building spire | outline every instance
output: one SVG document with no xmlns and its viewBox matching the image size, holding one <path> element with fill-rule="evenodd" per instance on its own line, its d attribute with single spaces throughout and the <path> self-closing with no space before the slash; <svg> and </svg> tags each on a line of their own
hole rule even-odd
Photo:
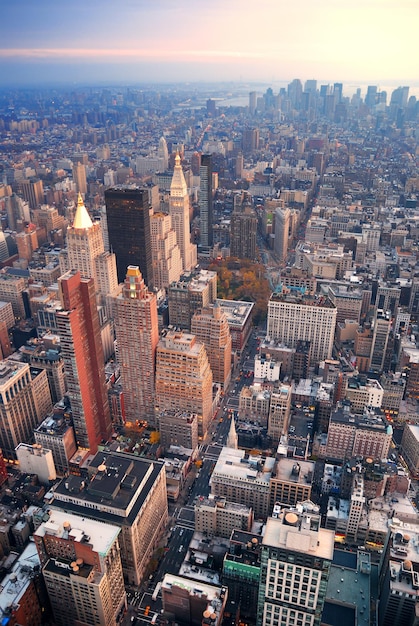
<svg viewBox="0 0 419 626">
<path fill-rule="evenodd" d="M 235 422 L 234 415 L 233 413 L 231 420 L 231 422 L 229 432 L 227 437 L 226 446 L 230 448 L 237 449 L 238 449 L 238 438 L 237 433 L 235 427 Z"/>
<path fill-rule="evenodd" d="M 90 229 L 93 225 L 92 221 L 88 213 L 83 200 L 81 193 L 79 193 L 78 196 L 77 207 L 75 216 L 73 224 L 73 228 L 80 229 Z"/>
<path fill-rule="evenodd" d="M 179 152 L 177 152 L 175 158 L 175 162 L 174 171 L 171 183 L 170 192 L 171 197 L 183 197 L 187 196 L 187 187 L 181 164 Z"/>
</svg>

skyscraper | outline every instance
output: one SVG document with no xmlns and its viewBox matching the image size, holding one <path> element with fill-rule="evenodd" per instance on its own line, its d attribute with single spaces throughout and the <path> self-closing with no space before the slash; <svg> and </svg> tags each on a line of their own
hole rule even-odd
<svg viewBox="0 0 419 626">
<path fill-rule="evenodd" d="M 154 400 L 155 360 L 156 350 L 159 338 L 156 295 L 147 289 L 138 266 L 128 266 L 126 277 L 122 291 L 114 300 L 114 315 L 116 336 L 118 345 L 118 354 L 121 367 L 126 417 L 127 421 L 134 421 L 140 419 L 146 419 L 154 423 Z"/>
<path fill-rule="evenodd" d="M 101 225 L 98 221 L 93 223 L 85 207 L 81 194 L 79 194 L 76 212 L 73 224 L 67 230 L 67 248 L 60 256 L 62 274 L 69 270 L 78 270 L 82 278 L 94 278 L 96 292 L 99 297 L 99 303 L 103 304 L 108 294 L 113 292 L 117 287 L 116 261 L 114 253 L 105 252 Z"/>
<path fill-rule="evenodd" d="M 94 279 L 81 279 L 79 271 L 71 270 L 59 278 L 59 293 L 63 310 L 56 313 L 57 326 L 61 343 L 62 355 L 64 359 L 66 376 L 76 438 L 78 446 L 96 452 L 99 442 L 109 439 L 111 432 L 111 424 L 105 379 L 103 350 L 101 341 L 99 319 L 96 304 Z"/>
<path fill-rule="evenodd" d="M 86 194 L 87 190 L 86 171 L 85 165 L 82 163 L 77 161 L 73 165 L 72 171 L 73 175 L 73 180 L 76 185 L 76 189 L 79 194 Z"/>
<path fill-rule="evenodd" d="M 171 216 L 160 212 L 152 214 L 150 223 L 151 229 L 152 257 L 153 267 L 154 287 L 157 289 L 166 289 L 173 281 L 177 282 L 182 272 L 183 264 L 180 249 L 177 243 L 176 233 L 172 227 L 172 223 Z"/>
<path fill-rule="evenodd" d="M 213 377 L 204 344 L 196 340 L 195 336 L 191 334 L 177 331 L 168 331 L 160 340 L 157 347 L 156 368 L 156 408 L 159 412 L 176 409 L 189 411 L 198 414 L 198 431 L 200 436 L 204 436 L 212 416 L 212 393 Z"/>
<path fill-rule="evenodd" d="M 275 212 L 275 228 L 274 251 L 281 261 L 285 260 L 288 252 L 288 243 L 290 230 L 291 212 L 288 208 L 277 208 Z"/>
<path fill-rule="evenodd" d="M 212 156 L 209 154 L 204 154 L 201 156 L 200 175 L 200 192 L 199 196 L 200 218 L 200 245 L 205 248 L 210 248 L 213 244 L 213 226 L 212 222 L 213 218 L 212 181 Z"/>
<path fill-rule="evenodd" d="M 149 193 L 147 189 L 129 185 L 123 185 L 105 190 L 105 199 L 107 219 L 109 243 L 111 250 L 116 254 L 118 282 L 122 283 L 125 278 L 128 265 L 135 265 L 139 267 L 145 282 L 150 289 L 153 285 L 153 278 L 150 227 L 150 217 L 151 207 L 149 199 Z"/>
<path fill-rule="evenodd" d="M 169 210 L 172 220 L 172 226 L 176 233 L 177 243 L 181 252 L 183 267 L 183 271 L 189 271 L 195 267 L 197 260 L 197 256 L 196 245 L 192 244 L 190 232 L 189 197 L 186 183 L 180 161 L 180 156 L 176 153 L 174 171 L 170 189 Z"/>
<path fill-rule="evenodd" d="M 255 259 L 256 255 L 257 217 L 255 212 L 249 203 L 245 203 L 241 206 L 236 206 L 231 216 L 231 230 L 230 253 L 232 257 Z"/>
<path fill-rule="evenodd" d="M 191 325 L 191 332 L 196 336 L 198 340 L 204 343 L 207 353 L 213 375 L 213 381 L 221 384 L 224 388 L 228 385 L 231 375 L 231 365 L 232 341 L 227 316 L 216 302 L 212 307 L 205 308 L 196 312 L 192 318 Z"/>
</svg>

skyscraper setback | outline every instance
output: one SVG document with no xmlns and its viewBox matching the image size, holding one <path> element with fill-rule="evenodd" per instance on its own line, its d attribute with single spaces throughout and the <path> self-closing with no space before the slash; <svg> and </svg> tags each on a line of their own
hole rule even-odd
<svg viewBox="0 0 419 626">
<path fill-rule="evenodd" d="M 108 440 L 111 433 L 111 422 L 105 380 L 103 350 L 101 341 L 99 319 L 96 304 L 94 280 L 81 278 L 79 271 L 71 270 L 59 278 L 59 293 L 63 310 L 56 313 L 57 324 L 65 366 L 68 389 L 68 396 L 70 400 L 74 427 L 78 446 L 96 452 L 98 444 L 103 440 Z"/>
<path fill-rule="evenodd" d="M 130 185 L 122 185 L 105 190 L 105 197 L 109 242 L 111 250 L 116 254 L 118 280 L 119 284 L 124 281 L 128 265 L 135 265 L 139 267 L 145 282 L 149 288 L 153 286 L 153 275 L 150 228 L 150 216 L 151 208 L 148 189 Z"/>
<path fill-rule="evenodd" d="M 138 266 L 128 266 L 126 277 L 122 292 L 114 299 L 114 308 L 115 326 L 119 358 L 121 366 L 125 408 L 127 420 L 132 421 L 145 418 L 154 424 L 154 398 L 155 360 L 156 350 L 159 338 L 156 296 L 147 289 Z"/>
</svg>

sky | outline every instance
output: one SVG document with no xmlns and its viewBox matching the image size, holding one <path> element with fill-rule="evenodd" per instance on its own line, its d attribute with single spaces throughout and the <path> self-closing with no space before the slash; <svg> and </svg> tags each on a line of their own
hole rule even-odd
<svg viewBox="0 0 419 626">
<path fill-rule="evenodd" d="M 100 0 L 37 0 L 1 0 L 0 11 L 2 27 L 0 33 L 0 84 L 113 83 L 222 81 L 243 82 L 253 81 L 268 82 L 315 78 L 320 81 L 372 84 L 382 86 L 419 85 L 419 56 L 416 49 L 419 0 Z"/>
</svg>

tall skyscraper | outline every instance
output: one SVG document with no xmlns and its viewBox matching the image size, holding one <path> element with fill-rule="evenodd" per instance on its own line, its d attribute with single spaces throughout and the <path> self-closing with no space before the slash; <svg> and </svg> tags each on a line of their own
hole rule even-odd
<svg viewBox="0 0 419 626">
<path fill-rule="evenodd" d="M 176 153 L 174 171 L 170 189 L 169 210 L 172 220 L 172 226 L 176 232 L 177 242 L 181 252 L 183 267 L 183 271 L 189 271 L 195 267 L 197 260 L 197 254 L 196 245 L 191 243 L 190 226 L 190 212 L 189 197 L 187 187 L 180 161 L 180 156 Z"/>
<path fill-rule="evenodd" d="M 288 252 L 288 243 L 290 231 L 291 215 L 291 211 L 287 208 L 277 208 L 275 212 L 275 228 L 274 251 L 281 261 L 285 260 Z"/>
<path fill-rule="evenodd" d="M 213 375 L 213 381 L 227 387 L 231 376 L 231 365 L 232 341 L 230 331 L 226 314 L 216 302 L 212 307 L 205 308 L 196 312 L 192 318 L 191 325 L 191 332 L 196 336 L 198 340 L 204 343 L 207 353 Z"/>
<path fill-rule="evenodd" d="M 165 289 L 173 282 L 177 282 L 182 272 L 183 264 L 180 249 L 177 243 L 176 233 L 172 227 L 172 223 L 171 216 L 160 212 L 152 214 L 150 223 L 151 231 L 152 257 L 153 267 L 154 287 L 157 289 Z"/>
<path fill-rule="evenodd" d="M 274 517 L 268 518 L 262 544 L 257 622 L 257 626 L 272 626 L 277 623 L 286 626 L 298 624 L 305 626 L 320 626 L 334 546 L 334 531 L 320 528 L 320 520 L 319 509 L 310 501 L 291 509 L 285 509 Z"/>
<path fill-rule="evenodd" d="M 145 282 L 150 289 L 153 285 L 153 276 L 150 229 L 150 218 L 151 208 L 148 189 L 129 185 L 123 185 L 105 190 L 105 198 L 109 244 L 111 249 L 116 255 L 118 282 L 122 283 L 125 278 L 128 265 L 135 265 L 139 267 Z"/>
<path fill-rule="evenodd" d="M 62 273 L 71 270 L 78 270 L 82 278 L 93 278 L 95 282 L 95 287 L 98 298 L 98 304 L 104 304 L 107 295 L 113 292 L 118 287 L 115 253 L 105 252 L 101 225 L 98 221 L 93 223 L 84 204 L 81 194 L 79 194 L 76 212 L 73 224 L 67 230 L 67 248 L 61 255 L 60 263 Z"/>
<path fill-rule="evenodd" d="M 241 206 L 236 206 L 231 216 L 231 230 L 230 253 L 232 257 L 255 259 L 256 255 L 257 224 L 258 222 L 256 214 L 250 203 L 245 203 Z"/>
<path fill-rule="evenodd" d="M 201 157 L 200 174 L 200 191 L 199 196 L 200 218 L 200 246 L 206 248 L 211 248 L 213 244 L 213 210 L 212 187 L 212 155 L 208 154 L 203 154 Z"/>
<path fill-rule="evenodd" d="M 168 167 L 169 160 L 168 149 L 166 140 L 163 135 L 159 140 L 158 153 L 158 158 L 161 160 L 162 164 L 162 170 L 160 170 L 164 172 L 167 171 Z"/>
<path fill-rule="evenodd" d="M 177 331 L 168 331 L 160 340 L 157 347 L 156 368 L 156 408 L 159 412 L 176 409 L 189 411 L 198 415 L 198 431 L 200 436 L 204 436 L 212 416 L 212 394 L 213 376 L 204 344 L 196 340 L 195 336 L 191 334 Z"/>
<path fill-rule="evenodd" d="M 80 162 L 74 162 L 72 170 L 73 176 L 73 180 L 76 185 L 76 189 L 79 194 L 86 194 L 87 192 L 86 169 L 84 164 Z"/>
<path fill-rule="evenodd" d="M 154 424 L 154 402 L 155 360 L 156 350 L 159 338 L 156 295 L 147 289 L 138 266 L 128 266 L 126 277 L 122 291 L 114 300 L 114 315 L 116 336 L 118 347 L 118 357 L 121 366 L 122 380 L 126 418 L 129 422 L 144 418 Z"/>
<path fill-rule="evenodd" d="M 103 440 L 108 440 L 111 433 L 111 423 L 105 379 L 103 350 L 101 341 L 99 319 L 96 304 L 94 279 L 81 279 L 79 271 L 71 270 L 59 278 L 59 289 L 62 311 L 57 311 L 56 318 L 62 353 L 64 360 L 68 391 L 72 412 L 73 422 L 78 446 L 96 452 L 98 444 Z"/>
</svg>

